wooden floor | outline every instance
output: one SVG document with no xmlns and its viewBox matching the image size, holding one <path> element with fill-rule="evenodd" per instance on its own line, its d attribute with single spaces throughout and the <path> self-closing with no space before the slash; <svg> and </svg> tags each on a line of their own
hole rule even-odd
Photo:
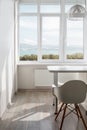
<svg viewBox="0 0 87 130">
<path fill-rule="evenodd" d="M 15 96 L 12 102 L 12 106 L 9 108 L 7 110 L 3 116 L 2 120 L 0 122 L 0 130 L 59 130 L 60 123 L 61 117 L 62 112 L 59 117 L 56 122 L 54 119 L 55 118 L 54 111 L 54 106 L 52 106 L 52 101 L 53 97 L 50 91 L 42 92 L 36 92 L 30 91 L 32 92 L 18 92 Z M 70 114 L 70 115 L 66 117 L 64 121 L 63 128 L 62 130 L 85 130 L 85 129 L 81 121 L 79 120 L 78 119 L 75 114 Z M 85 116 L 86 122 L 87 124 L 87 116 Z M 83 111 L 84 116 L 85 115 L 85 111 Z"/>
</svg>

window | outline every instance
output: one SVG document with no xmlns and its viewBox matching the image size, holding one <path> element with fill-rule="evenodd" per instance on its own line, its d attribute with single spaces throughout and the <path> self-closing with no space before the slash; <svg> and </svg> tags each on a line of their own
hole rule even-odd
<svg viewBox="0 0 87 130">
<path fill-rule="evenodd" d="M 59 32 L 60 28 L 59 30 L 60 26 L 59 27 L 60 23 L 60 18 L 55 16 L 53 17 L 48 16 L 46 17 L 42 17 L 42 50 L 41 48 L 42 52 L 42 59 L 59 59 L 59 53 L 58 55 L 59 49 Z"/>
<path fill-rule="evenodd" d="M 37 11 L 37 5 L 33 4 L 34 5 L 30 4 L 25 4 L 27 3 L 23 4 L 19 4 L 19 13 L 36 13 Z"/>
<path fill-rule="evenodd" d="M 60 0 L 42 0 L 39 2 L 28 0 L 27 0 L 28 2 L 26 3 L 22 0 L 24 2 L 19 2 L 18 7 L 18 35 L 19 39 L 18 44 L 18 49 L 19 61 L 25 61 L 48 62 L 66 62 L 64 61 L 71 62 L 81 61 L 85 60 L 84 51 L 84 19 L 73 20 L 69 20 L 67 16 L 68 16 L 68 11 L 72 5 L 77 4 L 83 4 L 81 5 L 85 6 L 85 0 L 78 0 L 79 3 L 75 3 L 77 2 L 73 0 L 61 0 L 61 3 Z"/>
<path fill-rule="evenodd" d="M 83 59 L 84 57 L 83 42 L 83 19 L 79 21 L 74 20 L 76 21 L 67 20 L 67 33 L 66 40 L 67 38 L 66 43 L 66 58 L 69 59 Z"/>
<path fill-rule="evenodd" d="M 20 44 L 19 48 L 20 56 L 20 60 L 37 60 L 37 51 L 38 49 L 37 45 L 38 47 L 37 42 L 37 17 L 35 16 L 31 17 L 33 16 L 22 16 L 21 18 L 20 16 L 19 23 L 19 44 L 20 42 L 19 46 Z"/>
<path fill-rule="evenodd" d="M 84 27 L 83 24 L 84 26 L 84 19 L 82 18 L 78 18 L 78 20 L 76 19 L 71 20 L 67 18 L 66 19 L 66 26 L 65 24 L 66 28 L 66 36 L 65 51 L 65 59 L 72 60 L 76 60 L 76 59 L 80 60 L 82 59 L 83 61 L 84 57 L 84 35 L 83 37 L 84 31 L 83 32 Z M 66 15 L 67 13 L 72 6 L 76 4 L 80 4 L 84 6 L 85 6 L 85 0 L 80 1 L 82 0 L 74 1 L 66 0 L 65 7 L 65 11 Z"/>
</svg>

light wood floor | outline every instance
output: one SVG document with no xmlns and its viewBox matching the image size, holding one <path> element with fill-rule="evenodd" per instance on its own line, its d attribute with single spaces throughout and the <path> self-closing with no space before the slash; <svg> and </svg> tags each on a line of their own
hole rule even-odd
<svg viewBox="0 0 87 130">
<path fill-rule="evenodd" d="M 12 104 L 13 105 L 9 108 L 7 110 L 3 116 L 2 120 L 0 122 L 0 130 L 59 130 L 60 122 L 61 118 L 61 114 L 60 116 L 57 120 L 56 122 L 54 119 L 55 118 L 54 111 L 54 106 L 52 106 L 52 101 L 53 97 L 51 93 L 52 92 L 36 92 L 30 91 L 32 92 L 18 92 L 13 99 Z M 70 114 L 70 115 L 66 117 L 63 125 L 63 129 L 61 130 L 85 130 L 85 129 L 81 121 L 79 120 L 78 119 L 75 114 Z M 85 116 L 86 122 L 87 124 L 87 116 Z M 85 111 L 83 111 L 84 116 L 85 115 Z"/>
</svg>

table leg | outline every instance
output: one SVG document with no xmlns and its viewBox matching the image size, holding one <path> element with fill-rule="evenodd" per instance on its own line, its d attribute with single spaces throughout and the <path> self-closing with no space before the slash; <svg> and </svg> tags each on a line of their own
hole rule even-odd
<svg viewBox="0 0 87 130">
<path fill-rule="evenodd" d="M 54 88 L 52 88 L 52 93 L 54 97 L 53 105 L 55 105 L 55 114 L 57 114 L 58 108 L 58 100 L 55 94 L 54 93 Z M 58 73 L 56 72 L 54 72 L 54 83 L 57 87 L 58 85 Z"/>
</svg>

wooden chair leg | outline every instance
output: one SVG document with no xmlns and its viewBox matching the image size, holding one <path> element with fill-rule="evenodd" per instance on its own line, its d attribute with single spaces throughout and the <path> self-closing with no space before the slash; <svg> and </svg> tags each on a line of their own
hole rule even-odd
<svg viewBox="0 0 87 130">
<path fill-rule="evenodd" d="M 60 130 L 62 130 L 62 128 L 63 124 L 66 111 L 67 105 L 67 103 L 64 108 L 64 110 L 61 123 L 60 128 Z"/>
<path fill-rule="evenodd" d="M 76 113 L 79 120 L 79 115 L 76 104 L 74 104 Z"/>
<path fill-rule="evenodd" d="M 64 106 L 64 104 L 63 102 L 55 118 L 55 120 L 56 120 L 58 116 L 61 111 L 63 106 Z"/>
<path fill-rule="evenodd" d="M 87 130 L 87 128 L 85 121 L 80 110 L 80 109 L 78 105 L 76 105 L 76 106 L 81 118 L 85 128 L 86 128 L 86 130 Z"/>
</svg>

